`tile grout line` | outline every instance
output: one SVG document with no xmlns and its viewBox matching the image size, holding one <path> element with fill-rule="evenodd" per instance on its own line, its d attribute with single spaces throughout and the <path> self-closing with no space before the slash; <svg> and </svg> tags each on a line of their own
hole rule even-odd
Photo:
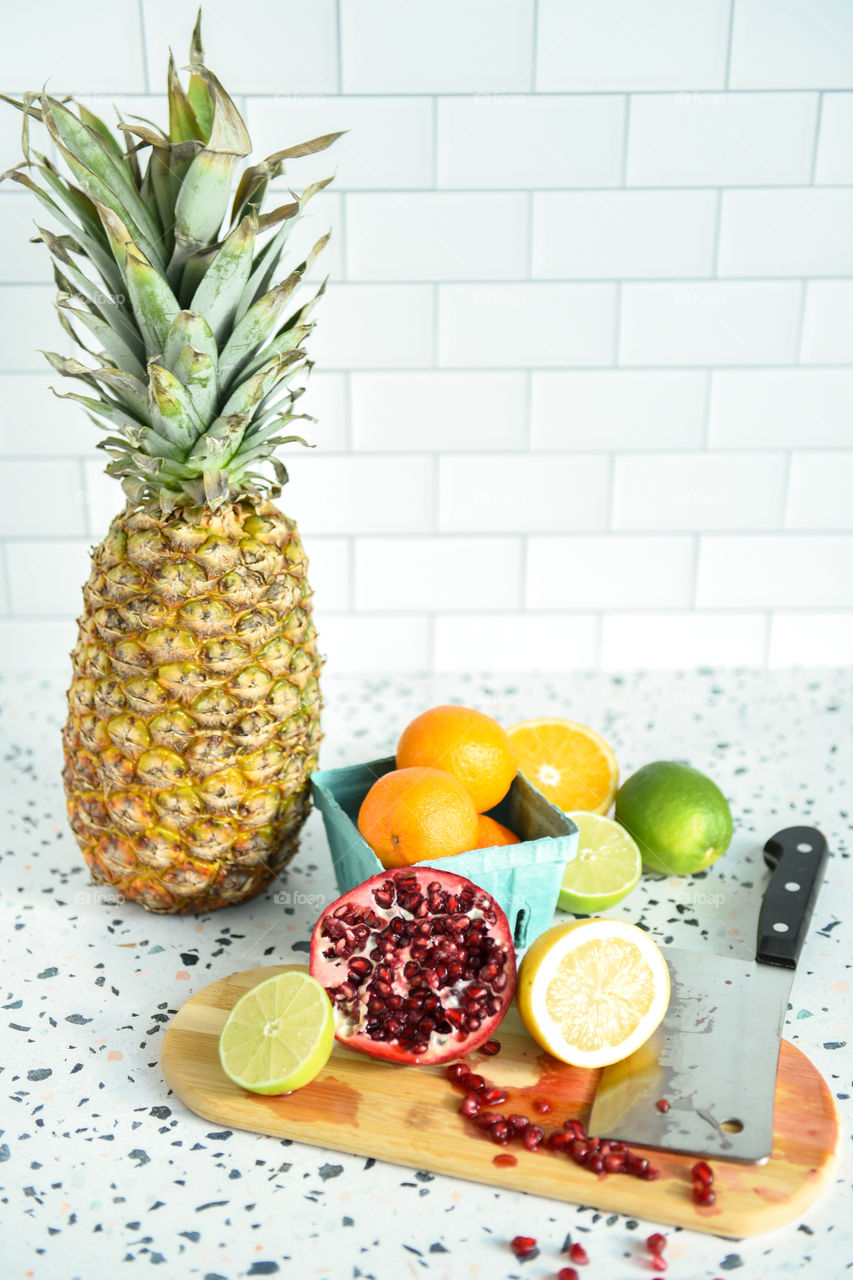
<svg viewBox="0 0 853 1280">
<path fill-rule="evenodd" d="M 698 607 L 698 586 L 701 539 L 702 535 L 697 531 L 693 537 L 691 572 L 692 577 L 691 590 L 691 601 L 689 606 L 690 612 L 695 612 Z"/>
<path fill-rule="evenodd" d="M 533 0 L 533 8 L 531 30 L 531 56 L 530 79 L 530 93 L 535 96 L 537 92 L 538 72 L 539 17 L 539 0 Z"/>
<path fill-rule="evenodd" d="M 342 0 L 336 0 L 336 28 L 337 50 L 336 66 L 337 77 L 338 95 L 343 97 L 343 59 L 342 36 L 342 17 L 341 8 Z"/>
<path fill-rule="evenodd" d="M 78 465 L 78 475 L 80 486 L 79 494 L 83 509 L 83 522 L 86 535 L 90 537 L 96 536 L 94 529 L 94 522 L 92 514 L 92 505 L 89 500 L 89 495 L 86 471 L 86 458 L 80 457 Z"/>
<path fill-rule="evenodd" d="M 620 171 L 621 179 L 617 189 L 627 189 L 627 176 L 629 152 L 629 138 L 632 94 L 627 92 L 624 96 L 624 114 L 622 130 L 622 146 L 620 162 Z M 640 189 L 631 187 L 631 190 Z"/>
<path fill-rule="evenodd" d="M 720 280 L 719 267 L 722 220 L 723 188 L 719 187 L 716 192 L 714 219 L 713 249 L 710 279 Z M 726 276 L 721 279 L 728 279 Z"/>
<path fill-rule="evenodd" d="M 825 95 L 824 91 L 820 91 L 818 95 L 818 102 L 813 140 L 809 182 L 808 186 L 814 190 L 816 183 L 816 173 L 823 114 Z"/>
<path fill-rule="evenodd" d="M 439 132 L 439 98 L 437 94 L 432 97 L 431 116 L 431 155 L 430 159 L 431 189 L 436 191 L 439 189 L 438 176 Z"/>
<path fill-rule="evenodd" d="M 611 338 L 612 346 L 611 363 L 609 367 L 614 370 L 618 370 L 624 367 L 620 361 L 623 296 L 623 281 L 619 279 L 616 283 L 614 303 L 613 329 Z"/>
<path fill-rule="evenodd" d="M 713 379 L 713 369 L 709 368 L 704 371 L 702 439 L 700 448 L 706 452 L 711 450 L 710 438 Z"/>
<path fill-rule="evenodd" d="M 0 541 L 0 565 L 2 565 L 3 578 L 5 586 L 6 602 L 7 608 L 5 617 L 11 620 L 18 620 L 20 615 L 14 607 L 11 571 L 11 565 L 8 555 L 8 539 L 4 536 Z"/>
<path fill-rule="evenodd" d="M 143 65 L 143 75 L 144 91 L 146 95 L 151 94 L 150 80 L 148 63 L 147 37 L 144 10 L 144 0 L 138 0 L 137 6 L 141 41 L 141 50 Z"/>
<path fill-rule="evenodd" d="M 784 284 L 802 284 L 816 279 L 823 283 L 853 284 L 853 269 L 847 273 L 809 275 L 801 272 L 788 275 L 711 275 L 629 276 L 620 275 L 587 277 L 571 276 L 540 277 L 528 281 L 521 276 L 416 277 L 408 279 L 377 279 L 367 276 L 357 279 L 337 280 L 334 285 L 350 289 L 425 289 L 433 285 L 448 285 L 473 291 L 487 287 L 534 286 L 538 289 L 570 289 L 601 288 L 614 285 L 676 287 L 706 287 L 710 284 L 762 286 Z M 37 289 L 54 294 L 56 285 L 41 280 L 0 281 L 0 297 L 5 289 Z M 343 197 L 361 193 L 339 192 Z M 37 367 L 19 372 L 40 372 Z M 16 372 L 16 369 L 0 369 L 0 372 Z"/>
<path fill-rule="evenodd" d="M 735 0 L 730 0 L 729 7 L 724 80 L 724 88 L 726 92 L 730 92 L 731 66 L 731 60 L 732 56 L 735 12 Z"/>
<path fill-rule="evenodd" d="M 548 619 L 573 619 L 594 617 L 599 611 L 604 617 L 627 616 L 634 618 L 680 616 L 687 618 L 716 616 L 727 617 L 742 615 L 761 617 L 769 610 L 781 617 L 811 617 L 817 612 L 845 619 L 853 617 L 853 608 L 849 605 L 796 606 L 785 603 L 757 605 L 739 604 L 714 604 L 694 609 L 685 604 L 646 606 L 588 604 L 583 606 L 546 608 L 539 605 L 525 612 L 528 618 L 541 616 Z M 426 607 L 398 609 L 392 606 L 353 610 L 339 608 L 322 610 L 322 615 L 343 618 L 386 618 L 424 618 L 429 615 Z M 513 616 L 521 611 L 482 606 L 461 608 L 436 607 L 429 611 L 437 618 Z M 19 622 L 38 620 L 44 622 L 74 622 L 70 613 L 19 613 L 2 616 L 2 621 Z"/>
<path fill-rule="evenodd" d="M 526 262 L 525 269 L 527 282 L 534 282 L 534 235 L 535 213 L 535 193 L 532 189 L 527 192 L 526 199 Z"/>
<path fill-rule="evenodd" d="M 764 611 L 764 621 L 765 625 L 763 641 L 763 665 L 765 668 L 769 667 L 772 637 L 772 631 L 774 615 L 774 611 L 771 607 Z"/>
</svg>

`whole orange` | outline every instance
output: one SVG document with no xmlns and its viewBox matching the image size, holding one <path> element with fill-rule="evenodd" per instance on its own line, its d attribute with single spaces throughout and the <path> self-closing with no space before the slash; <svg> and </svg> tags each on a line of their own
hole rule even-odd
<svg viewBox="0 0 853 1280">
<path fill-rule="evenodd" d="M 508 828 L 485 814 L 481 814 L 478 818 L 478 842 L 475 847 L 479 849 L 510 845 L 520 843 L 520 838 Z"/>
<path fill-rule="evenodd" d="M 398 768 L 425 767 L 444 770 L 456 777 L 470 794 L 478 814 L 487 811 L 502 800 L 508 791 L 517 771 L 514 753 L 506 732 L 498 722 L 481 712 L 467 707 L 448 705 L 433 708 L 416 717 L 404 730 L 398 743 L 396 761 Z"/>
<path fill-rule="evenodd" d="M 396 770 L 384 775 L 373 785 L 362 803 L 358 817 L 358 829 L 386 869 L 454 855 L 472 849 L 477 839 L 478 818 L 471 798 L 460 782 L 448 773 L 436 769 L 415 767 Z"/>
</svg>

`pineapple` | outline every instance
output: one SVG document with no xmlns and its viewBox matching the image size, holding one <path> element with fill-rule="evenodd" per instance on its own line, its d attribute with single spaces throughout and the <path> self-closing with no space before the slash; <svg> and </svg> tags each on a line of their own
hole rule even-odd
<svg viewBox="0 0 853 1280">
<path fill-rule="evenodd" d="M 310 365 L 302 344 L 312 328 L 309 315 L 324 286 L 300 303 L 307 273 L 328 235 L 289 273 L 279 269 L 289 232 L 321 181 L 262 214 L 267 187 L 289 159 L 325 150 L 340 134 L 332 134 L 281 151 L 242 171 L 228 212 L 236 165 L 251 147 L 236 106 L 204 63 L 198 22 L 191 43 L 189 85 L 184 90 L 170 55 L 168 133 L 139 120 L 118 124 L 120 141 L 94 113 L 43 94 L 8 101 L 22 110 L 24 162 L 6 175 L 30 189 L 63 231 L 38 230 L 53 260 L 60 321 L 91 362 L 45 353 L 55 371 L 85 383 L 85 394 L 69 393 L 108 434 L 100 445 L 112 458 L 105 470 L 121 480 L 127 503 L 93 553 L 72 665 L 64 743 L 64 777 L 70 824 L 94 879 L 156 912 L 200 912 L 243 901 L 264 890 L 293 856 L 309 809 L 309 776 L 316 766 L 320 731 L 319 656 L 304 552 L 295 524 L 272 504 L 288 477 L 275 449 L 301 437 L 281 434 L 291 420 Z M 70 176 L 29 144 L 31 119 L 42 122 Z"/>
</svg>

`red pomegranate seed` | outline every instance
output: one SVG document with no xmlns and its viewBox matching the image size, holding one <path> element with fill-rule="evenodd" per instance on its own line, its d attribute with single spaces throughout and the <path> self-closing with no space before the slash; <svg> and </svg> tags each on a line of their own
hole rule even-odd
<svg viewBox="0 0 853 1280">
<path fill-rule="evenodd" d="M 470 1074 L 468 1067 L 463 1063 L 455 1063 L 446 1068 L 445 1074 L 448 1079 L 455 1083 L 460 1082 L 465 1077 Z"/>
<path fill-rule="evenodd" d="M 493 1164 L 499 1167 L 509 1167 L 517 1165 L 517 1158 L 513 1155 L 509 1153 L 503 1153 L 496 1155 L 493 1159 Z"/>
<path fill-rule="evenodd" d="M 501 1118 L 491 1126 L 489 1135 L 492 1141 L 501 1145 L 507 1145 L 512 1137 L 511 1131 L 507 1123 Z"/>
<path fill-rule="evenodd" d="M 564 1123 L 563 1127 L 571 1132 L 574 1137 L 579 1139 L 583 1139 L 587 1137 L 584 1127 L 580 1121 L 576 1119 L 566 1119 Z"/>
<path fill-rule="evenodd" d="M 666 1247 L 667 1243 L 667 1239 L 662 1233 L 656 1232 L 649 1236 L 646 1241 L 646 1246 L 651 1253 L 660 1256 Z"/>
<path fill-rule="evenodd" d="M 660 1171 L 657 1167 L 647 1164 L 647 1166 L 639 1176 L 644 1180 L 648 1181 L 657 1180 L 660 1176 Z"/>
<path fill-rule="evenodd" d="M 481 1101 L 479 1096 L 475 1093 L 467 1094 L 459 1108 L 460 1114 L 469 1118 L 473 1118 L 479 1115 L 481 1110 Z"/>
<path fill-rule="evenodd" d="M 489 1105 L 499 1105 L 507 1101 L 508 1094 L 503 1090 L 495 1086 L 484 1091 L 483 1096 L 485 1102 Z M 469 1082 L 469 1087 L 476 1087 L 471 1085 Z"/>
<path fill-rule="evenodd" d="M 486 1080 L 480 1075 L 468 1072 L 461 1082 L 468 1092 L 480 1092 L 486 1088 Z"/>
<path fill-rule="evenodd" d="M 538 1251 L 536 1239 L 532 1237 L 515 1236 L 510 1243 L 510 1247 L 515 1255 L 519 1259 L 528 1259 L 536 1257 L 539 1251 Z"/>
<path fill-rule="evenodd" d="M 699 1161 L 691 1168 L 691 1175 L 693 1180 L 709 1187 L 714 1182 L 714 1175 L 711 1166 L 705 1161 Z"/>
<path fill-rule="evenodd" d="M 522 1136 L 522 1141 L 525 1147 L 531 1151 L 535 1151 L 541 1144 L 544 1138 L 544 1132 L 541 1128 L 531 1125 Z"/>
<path fill-rule="evenodd" d="M 615 1153 L 611 1153 L 604 1157 L 603 1161 L 604 1171 L 610 1173 L 615 1173 L 622 1172 L 625 1168 L 625 1158 L 624 1154 L 620 1152 Z"/>
<path fill-rule="evenodd" d="M 530 1120 L 525 1116 L 518 1114 L 510 1114 L 507 1118 L 507 1122 L 511 1130 L 514 1135 L 522 1135 L 530 1126 Z"/>
<path fill-rule="evenodd" d="M 641 1177 L 649 1166 L 648 1160 L 642 1157 L 633 1156 L 629 1156 L 627 1167 L 627 1172 L 637 1177 Z"/>
<path fill-rule="evenodd" d="M 596 1153 L 589 1157 L 586 1162 L 586 1166 L 592 1173 L 599 1174 L 604 1171 L 604 1164 L 605 1158 Z"/>
<path fill-rule="evenodd" d="M 650 1262 L 651 1267 L 659 1271 L 663 1271 L 667 1269 L 667 1262 L 660 1254 L 656 1254 L 651 1257 Z"/>
<path fill-rule="evenodd" d="M 539 1114 L 549 1114 L 552 1110 L 552 1105 L 545 1099 L 540 1099 L 533 1100 L 533 1109 Z"/>
<path fill-rule="evenodd" d="M 666 1098 L 661 1098 L 655 1104 L 660 1113 L 667 1113 L 670 1109 L 671 1104 L 669 1102 Z"/>
<path fill-rule="evenodd" d="M 549 1149 L 558 1150 L 562 1150 L 566 1148 L 575 1141 L 570 1133 L 561 1130 L 553 1132 L 547 1139 L 546 1144 Z"/>
<path fill-rule="evenodd" d="M 589 1259 L 587 1252 L 580 1243 L 573 1243 L 569 1249 L 569 1257 L 572 1262 L 578 1265 L 588 1265 Z"/>
<path fill-rule="evenodd" d="M 480 1047 L 480 1052 L 488 1056 L 495 1056 L 500 1052 L 501 1048 L 500 1042 L 496 1040 L 490 1040 Z"/>
<path fill-rule="evenodd" d="M 582 1166 L 586 1165 L 590 1155 L 588 1146 L 585 1140 L 581 1139 L 572 1139 L 568 1151 L 571 1158 L 575 1163 Z"/>
<path fill-rule="evenodd" d="M 476 1126 L 484 1131 L 490 1129 L 492 1125 L 502 1121 L 502 1116 L 498 1113 L 487 1111 L 483 1111 L 473 1120 Z"/>
<path fill-rule="evenodd" d="M 700 1205 L 706 1206 L 714 1203 L 716 1199 L 716 1194 L 710 1185 L 699 1182 L 694 1182 L 692 1190 L 692 1194 L 694 1202 Z"/>
<path fill-rule="evenodd" d="M 557 1274 L 557 1280 L 579 1280 L 578 1271 L 573 1267 L 562 1267 Z"/>
</svg>

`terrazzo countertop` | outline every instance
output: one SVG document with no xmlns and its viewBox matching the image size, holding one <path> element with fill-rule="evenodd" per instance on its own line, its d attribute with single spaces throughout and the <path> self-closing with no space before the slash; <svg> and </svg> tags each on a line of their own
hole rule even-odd
<svg viewBox="0 0 853 1280">
<path fill-rule="evenodd" d="M 226 1280 L 263 1275 L 400 1280 L 411 1277 L 547 1280 L 568 1260 L 557 1253 L 569 1231 L 590 1255 L 589 1280 L 651 1276 L 641 1243 L 656 1224 L 429 1174 L 370 1160 L 215 1126 L 191 1113 L 167 1090 L 158 1060 L 163 1033 L 172 1015 L 195 990 L 238 969 L 304 959 L 319 907 L 336 896 L 322 822 L 312 814 L 296 861 L 272 892 L 251 903 L 201 918 L 156 917 L 92 884 L 66 823 L 59 776 L 65 678 L 35 675 L 6 685 L 2 865 L 3 957 L 0 1166 L 3 1276 L 90 1280 L 124 1264 L 157 1265 L 164 1276 Z M 831 1187 L 802 1219 L 766 1236 L 736 1242 L 667 1227 L 668 1280 L 699 1280 L 736 1274 L 755 1280 L 803 1271 L 825 1280 L 846 1274 L 853 1261 L 851 1186 L 850 924 L 853 913 L 853 866 L 850 862 L 851 675 L 823 672 L 573 674 L 555 679 L 327 679 L 323 765 L 349 763 L 391 752 L 402 725 L 423 708 L 450 700 L 475 705 L 508 723 L 540 714 L 564 715 L 594 725 L 613 743 L 625 775 L 651 759 L 685 758 L 717 780 L 732 802 L 736 831 L 731 850 L 701 881 L 644 879 L 627 901 L 608 914 L 641 922 L 662 942 L 750 957 L 765 870 L 760 847 L 774 830 L 800 822 L 821 827 L 833 856 L 794 984 L 785 1033 L 819 1068 L 837 1099 L 842 1121 L 840 1161 Z M 535 1261 L 517 1264 L 506 1244 L 516 1233 L 537 1237 L 542 1251 Z"/>
</svg>

